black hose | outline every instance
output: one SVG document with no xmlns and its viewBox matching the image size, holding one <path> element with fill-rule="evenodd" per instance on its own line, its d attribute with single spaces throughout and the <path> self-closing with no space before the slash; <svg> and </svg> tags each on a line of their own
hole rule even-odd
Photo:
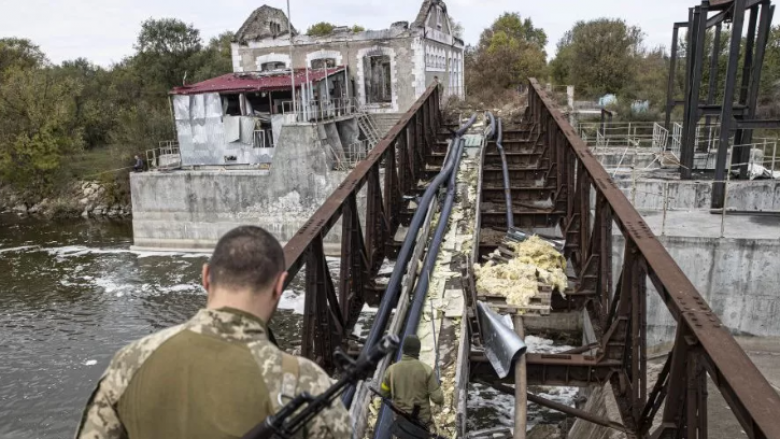
<svg viewBox="0 0 780 439">
<path fill-rule="evenodd" d="M 440 172 L 426 190 L 420 201 L 412 219 L 406 236 L 397 258 L 396 263 L 378 309 L 365 344 L 362 350 L 369 349 L 382 338 L 392 311 L 397 305 L 402 281 L 412 254 L 412 249 L 431 202 L 442 183 L 447 179 L 454 168 L 454 155 L 450 154 Z M 458 149 L 457 140 L 476 120 L 476 113 L 456 132 L 450 147 L 455 146 L 454 150 Z M 342 399 L 345 407 L 349 407 L 353 401 L 355 387 L 351 386 L 344 393 Z"/>
<path fill-rule="evenodd" d="M 508 167 L 504 150 L 502 144 L 503 137 L 502 128 L 502 122 L 501 118 L 498 118 L 498 127 L 496 145 L 501 156 L 504 186 L 504 196 L 505 194 L 507 225 L 508 231 L 514 228 L 512 204 L 509 180 Z"/>
<path fill-rule="evenodd" d="M 486 133 L 486 139 L 489 139 L 488 140 L 493 138 L 496 132 L 496 122 L 494 117 L 492 113 L 487 111 L 486 115 L 490 121 L 490 126 L 487 132 Z"/>
<path fill-rule="evenodd" d="M 408 313 L 407 318 L 402 335 L 399 339 L 404 340 L 407 336 L 415 334 L 421 317 L 431 278 L 442 241 L 445 234 L 454 202 L 456 190 L 457 171 L 463 151 L 465 141 L 457 137 L 458 145 L 454 153 L 454 160 L 455 168 L 450 176 L 445 200 L 442 207 L 438 224 L 425 256 L 423 267 L 414 291 L 412 303 Z M 374 439 L 389 439 L 392 417 L 391 410 L 383 406 L 374 428 Z M 399 349 L 396 355 L 395 362 L 400 361 L 403 349 Z"/>
</svg>

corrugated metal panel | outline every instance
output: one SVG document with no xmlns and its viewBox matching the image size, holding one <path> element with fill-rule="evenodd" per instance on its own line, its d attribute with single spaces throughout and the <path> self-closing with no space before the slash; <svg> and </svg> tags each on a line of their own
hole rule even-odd
<svg viewBox="0 0 780 439">
<path fill-rule="evenodd" d="M 278 73 L 272 74 L 253 72 L 248 73 L 231 73 L 194 84 L 174 88 L 170 93 L 176 95 L 197 95 L 207 93 L 240 93 L 262 91 L 282 90 L 291 88 L 290 73 Z M 345 70 L 343 65 L 326 70 L 315 70 L 309 69 L 307 75 L 307 69 L 295 69 L 295 83 L 297 89 L 304 83 L 311 82 L 317 82 L 323 80 L 326 75 L 332 75 Z"/>
<path fill-rule="evenodd" d="M 206 93 L 197 95 L 178 95 L 173 98 L 174 113 L 183 166 L 200 166 L 234 164 L 250 165 L 271 162 L 272 148 L 254 148 L 254 140 L 255 118 L 248 116 L 223 116 L 221 99 L 218 93 Z M 235 160 L 226 160 L 226 157 L 235 157 Z"/>
</svg>

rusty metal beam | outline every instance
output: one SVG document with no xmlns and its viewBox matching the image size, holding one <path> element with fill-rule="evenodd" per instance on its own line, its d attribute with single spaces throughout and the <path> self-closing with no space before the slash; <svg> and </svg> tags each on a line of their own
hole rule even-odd
<svg viewBox="0 0 780 439">
<path fill-rule="evenodd" d="M 620 361 L 610 360 L 590 356 L 567 354 L 532 354 L 526 354 L 527 379 L 528 385 L 577 386 L 583 387 L 596 383 L 605 383 L 613 373 L 619 369 L 621 365 Z M 482 379 L 510 384 L 514 383 L 514 374 L 509 374 L 506 379 L 500 380 L 487 359 L 482 354 L 474 353 L 470 356 L 470 375 Z"/>
<path fill-rule="evenodd" d="M 672 423 L 676 429 L 682 428 L 682 422 L 672 408 L 694 412 L 697 419 L 691 420 L 701 426 L 701 379 L 693 378 L 699 387 L 697 394 L 686 398 L 684 394 L 688 384 L 686 362 L 689 358 L 687 343 L 694 342 L 697 357 L 707 369 L 748 434 L 757 438 L 780 437 L 780 398 L 705 301 L 608 174 L 535 79 L 530 79 L 529 104 L 532 120 L 539 123 L 549 147 L 566 150 L 553 152 L 555 158 L 569 153 L 577 159 L 579 170 L 587 174 L 597 197 L 605 201 L 610 220 L 601 223 L 617 224 L 627 243 L 633 249 L 636 262 L 630 266 L 624 264 L 620 301 L 633 302 L 615 317 L 624 316 L 622 327 L 612 333 L 617 337 L 644 333 L 644 306 L 641 302 L 645 280 L 650 277 L 685 338 L 678 337 L 667 383 L 665 421 Z M 635 407 L 646 399 L 644 341 L 640 339 L 625 347 L 625 353 L 617 368 L 622 372 L 614 378 L 623 389 L 616 389 L 616 397 L 627 391 L 631 419 L 624 418 L 627 427 L 636 430 L 628 423 L 642 419 L 645 404 Z M 602 262 L 599 266 L 600 298 L 611 290 L 604 276 L 611 276 L 610 264 Z M 611 229 L 600 232 L 599 244 L 606 255 L 611 253 Z M 567 181 L 564 171 L 558 170 L 560 185 Z M 595 243 L 591 240 L 590 247 L 592 252 Z M 529 375 L 532 368 L 529 356 Z M 597 201 L 597 216 L 600 210 Z M 703 430 L 697 426 L 700 435 Z"/>
<path fill-rule="evenodd" d="M 539 396 L 529 392 L 526 395 L 528 401 L 584 420 L 602 426 L 612 428 L 625 432 L 626 428 L 621 424 L 595 414 L 559 403 Z M 503 393 L 510 395 L 514 395 L 515 389 L 504 384 L 480 380 L 476 380 L 479 382 Z"/>
<path fill-rule="evenodd" d="M 327 369 L 332 369 L 334 364 L 332 355 L 336 347 L 344 343 L 367 299 L 366 292 L 371 289 L 373 279 L 385 258 L 392 249 L 392 238 L 400 223 L 400 211 L 403 194 L 412 192 L 417 176 L 424 167 L 421 155 L 438 128 L 439 115 L 430 114 L 439 108 L 430 102 L 439 98 L 435 87 L 431 86 L 399 121 L 354 169 L 306 223 L 288 242 L 284 249 L 288 275 L 286 288 L 302 268 L 306 266 L 306 285 L 301 353 Z M 333 284 L 324 253 L 323 239 L 340 218 L 342 221 L 342 232 L 340 278 L 338 292 Z M 365 231 L 361 229 L 359 207 L 357 201 L 358 192 L 366 186 Z M 384 191 L 380 177 L 380 168 L 385 172 Z M 425 126 L 428 132 L 425 138 L 421 125 Z"/>
<path fill-rule="evenodd" d="M 365 185 L 370 170 L 376 166 L 402 135 L 410 125 L 416 128 L 417 115 L 425 103 L 436 91 L 435 87 L 431 85 L 407 112 L 402 116 L 398 122 L 368 154 L 365 160 L 359 162 L 354 169 L 314 214 L 288 242 L 284 248 L 288 274 L 288 285 L 303 265 L 303 255 L 317 236 L 325 236 L 340 217 L 342 207 L 349 194 L 356 194 Z M 421 151 L 413 146 L 419 143 L 413 143 L 406 141 L 406 151 L 412 150 L 412 157 Z M 415 163 L 413 169 L 425 166 L 421 163 Z"/>
</svg>

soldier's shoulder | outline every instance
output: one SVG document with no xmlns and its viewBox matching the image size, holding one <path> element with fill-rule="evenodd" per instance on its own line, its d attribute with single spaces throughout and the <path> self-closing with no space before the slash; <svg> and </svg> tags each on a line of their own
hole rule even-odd
<svg viewBox="0 0 780 439">
<path fill-rule="evenodd" d="M 186 324 L 182 324 L 159 331 L 135 341 L 127 345 L 117 352 L 108 369 L 125 370 L 133 370 L 139 368 L 143 363 L 155 350 L 172 337 L 186 328 Z"/>
<path fill-rule="evenodd" d="M 420 367 L 426 372 L 424 373 L 430 374 L 433 372 L 433 368 L 431 366 L 420 360 L 417 360 L 416 363 L 418 366 L 416 367 Z"/>
</svg>

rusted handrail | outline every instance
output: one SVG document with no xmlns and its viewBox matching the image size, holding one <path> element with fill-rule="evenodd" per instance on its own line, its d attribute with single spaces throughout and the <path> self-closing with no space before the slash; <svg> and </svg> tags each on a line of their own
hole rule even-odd
<svg viewBox="0 0 780 439">
<path fill-rule="evenodd" d="M 562 200 L 569 200 L 567 225 L 576 230 L 575 238 L 583 237 L 574 244 L 582 254 L 576 255 L 582 271 L 592 253 L 596 255 L 594 264 L 598 273 L 597 298 L 601 312 L 601 331 L 625 332 L 626 352 L 631 352 L 630 361 L 623 362 L 629 382 L 620 385 L 629 409 L 622 410 L 625 424 L 640 432 L 648 430 L 664 396 L 660 389 L 666 387 L 666 406 L 661 429 L 686 429 L 690 432 L 707 427 L 698 423 L 706 423 L 706 381 L 697 372 L 696 362 L 700 360 L 750 438 L 780 438 L 780 398 L 664 247 L 595 157 L 535 79 L 530 79 L 529 104 L 534 120 L 545 134 L 557 168 L 557 184 Z M 675 345 L 666 368 L 650 397 L 646 395 L 646 359 L 644 355 L 644 320 L 647 309 L 644 305 L 644 285 L 648 276 L 678 324 Z M 613 297 L 610 286 L 611 282 L 611 221 L 618 225 L 627 244 L 622 273 Z M 596 191 L 596 223 L 593 230 L 603 227 L 604 232 L 590 239 L 590 188 Z M 617 314 L 625 316 L 621 326 L 613 317 Z M 593 238 L 592 244 L 607 246 L 600 249 L 586 245 Z M 614 308 L 619 300 L 621 309 Z M 683 426 L 683 416 L 688 418 Z"/>
<path fill-rule="evenodd" d="M 327 369 L 332 365 L 332 351 L 347 338 L 366 300 L 366 291 L 392 246 L 393 237 L 402 219 L 400 212 L 404 194 L 413 194 L 416 182 L 423 177 L 425 156 L 435 142 L 440 123 L 438 89 L 431 85 L 385 136 L 350 173 L 312 216 L 287 243 L 284 248 L 288 275 L 286 288 L 306 264 L 306 291 L 301 352 Z M 342 220 L 340 283 L 338 290 L 333 285 L 325 258 L 323 242 L 325 236 L 340 219 Z M 366 186 L 366 206 L 358 206 L 358 193 Z M 358 209 L 364 209 L 364 231 Z M 380 168 L 384 170 L 384 183 L 380 177 Z"/>
</svg>

